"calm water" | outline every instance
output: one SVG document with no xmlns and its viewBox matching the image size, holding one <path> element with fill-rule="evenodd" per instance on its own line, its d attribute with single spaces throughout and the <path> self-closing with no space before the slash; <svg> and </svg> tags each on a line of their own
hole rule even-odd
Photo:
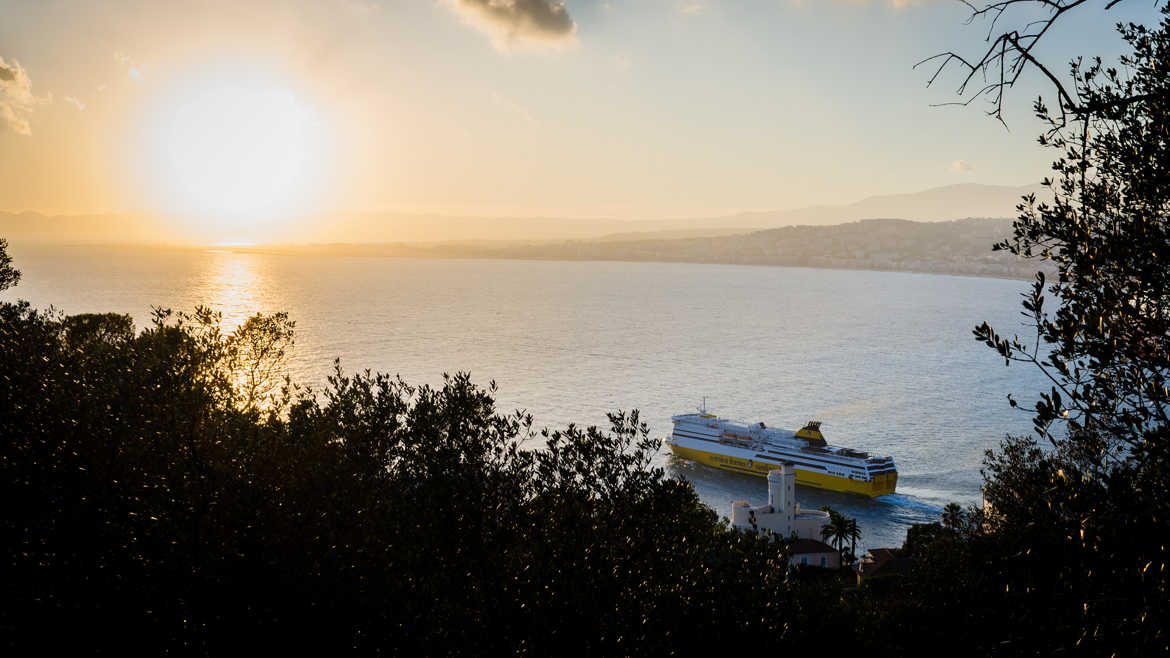
<svg viewBox="0 0 1170 658">
<path fill-rule="evenodd" d="M 500 409 L 526 408 L 541 426 L 604 424 L 607 410 L 638 408 L 656 436 L 670 433 L 670 415 L 692 411 L 705 395 L 711 409 L 724 416 L 792 428 L 818 417 L 830 442 L 894 456 L 899 466 L 898 494 L 873 500 L 800 487 L 797 498 L 807 507 L 829 504 L 860 520 L 865 547 L 900 545 L 909 524 L 936 519 L 945 502 L 979 503 L 981 454 L 1008 433 L 1030 432 L 1030 416 L 1008 408 L 1004 394 L 1014 392 L 1023 405 L 1044 387 L 1037 371 L 1004 363 L 970 336 L 973 325 L 988 319 L 1003 333 L 1021 331 L 1018 301 L 1025 282 L 914 274 L 692 264 L 433 260 L 240 254 L 222 250 L 172 250 L 84 246 L 52 247 L 14 243 L 10 249 L 25 279 L 3 295 L 70 312 L 117 311 L 132 314 L 140 326 L 148 321 L 152 304 L 189 310 L 199 303 L 221 310 L 229 328 L 254 312 L 288 311 L 298 324 L 293 379 L 319 386 L 337 355 L 347 369 L 370 368 L 399 374 L 413 383 L 439 383 L 442 373 L 468 369 L 481 384 L 496 379 Z M 766 500 L 765 481 L 677 461 L 664 450 L 658 459 L 671 473 L 691 479 L 705 503 L 726 515 L 731 499 Z"/>
</svg>

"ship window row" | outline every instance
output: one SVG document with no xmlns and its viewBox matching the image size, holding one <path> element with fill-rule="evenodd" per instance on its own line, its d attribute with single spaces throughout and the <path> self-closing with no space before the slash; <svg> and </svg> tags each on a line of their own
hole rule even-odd
<svg viewBox="0 0 1170 658">
<path fill-rule="evenodd" d="M 797 466 L 803 467 L 810 470 L 816 470 L 823 471 L 831 475 L 842 477 L 851 477 L 850 473 L 843 473 L 838 470 L 829 471 L 823 464 L 794 460 L 787 460 Z M 755 456 L 767 460 L 775 461 L 775 457 L 770 455 L 758 454 Z M 861 473 L 864 476 L 862 471 L 851 471 L 855 474 Z"/>
<path fill-rule="evenodd" d="M 785 459 L 796 461 L 800 456 L 778 450 L 773 450 L 769 449 L 767 452 Z M 683 438 L 688 438 L 727 445 L 723 442 L 699 436 L 691 435 L 679 432 L 674 433 Z M 848 468 L 859 468 L 859 466 L 852 463 L 836 461 L 829 459 L 821 459 L 821 463 L 831 464 Z"/>
<path fill-rule="evenodd" d="M 829 467 L 825 464 L 833 465 L 833 462 L 812 462 L 777 453 L 769 454 L 756 453 L 756 457 L 774 462 L 775 464 L 778 460 L 778 456 L 783 458 L 784 463 L 790 463 L 823 471 L 829 472 Z M 835 468 L 833 474 L 837 474 Z M 860 469 L 855 470 L 860 471 Z"/>
<path fill-rule="evenodd" d="M 861 468 L 852 464 L 826 459 L 822 459 L 821 463 L 830 464 L 847 468 Z M 769 450 L 770 453 L 783 457 L 787 459 L 796 457 L 786 453 L 778 451 Z"/>
<path fill-rule="evenodd" d="M 805 461 L 799 456 L 786 453 L 774 450 L 768 450 L 768 454 L 756 453 L 756 457 L 774 461 L 781 459 L 799 465 L 817 469 L 822 471 L 827 470 L 825 464 L 851 469 L 864 470 L 860 467 L 855 465 L 827 459 L 816 462 Z M 705 441 L 718 444 L 722 444 L 722 442 L 704 437 L 691 435 L 681 432 L 676 431 L 675 434 L 683 438 Z"/>
</svg>

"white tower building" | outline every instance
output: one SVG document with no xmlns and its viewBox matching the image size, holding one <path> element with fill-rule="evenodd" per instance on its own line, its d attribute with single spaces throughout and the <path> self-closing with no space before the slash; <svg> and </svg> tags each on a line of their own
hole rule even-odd
<svg viewBox="0 0 1170 658">
<path fill-rule="evenodd" d="M 795 490 L 794 492 L 796 474 L 792 464 L 785 463 L 778 469 L 770 470 L 767 476 L 768 486 L 768 501 L 774 512 L 785 527 L 792 529 L 796 509 Z M 791 533 L 791 529 L 786 535 Z"/>
<path fill-rule="evenodd" d="M 801 510 L 795 499 L 795 470 L 792 464 L 782 464 L 780 468 L 769 471 L 767 476 L 768 486 L 768 504 L 752 508 L 747 501 L 733 501 L 731 509 L 732 526 L 743 529 L 751 529 L 753 517 L 756 527 L 762 533 L 770 533 L 782 538 L 794 536 L 811 539 L 820 539 L 820 529 L 829 522 L 829 513 L 819 510 Z"/>
</svg>

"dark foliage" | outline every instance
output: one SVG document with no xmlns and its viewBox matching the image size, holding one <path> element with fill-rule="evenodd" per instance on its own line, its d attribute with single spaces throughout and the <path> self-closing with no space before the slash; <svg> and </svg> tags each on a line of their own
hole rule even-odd
<svg viewBox="0 0 1170 658">
<path fill-rule="evenodd" d="M 1029 624 L 1009 640 L 1044 653 L 1066 651 L 1143 656 L 1170 651 L 1170 592 L 1167 588 L 1167 520 L 1170 516 L 1170 446 L 1167 419 L 1170 366 L 1170 153 L 1166 136 L 1170 131 L 1170 19 L 1154 29 L 1131 25 L 1118 28 L 1132 49 L 1119 72 L 1096 61 L 1072 66 L 1076 110 L 1054 115 L 1038 101 L 1036 111 L 1052 128 L 1041 140 L 1062 154 L 1054 164 L 1053 204 L 1026 199 L 1012 237 L 996 248 L 1056 264 L 1058 279 L 1049 283 L 1041 275 L 1023 301 L 1024 313 L 1036 328 L 1033 339 L 1004 338 L 984 323 L 974 333 L 1008 361 L 1022 361 L 1039 366 L 1054 384 L 1037 404 L 1034 422 L 1037 438 L 1011 437 L 985 462 L 986 499 L 990 507 L 981 525 L 986 534 L 970 543 L 981 547 L 980 568 L 993 578 L 987 584 L 1004 590 L 1003 605 Z"/>
<path fill-rule="evenodd" d="M 16 285 L 21 277 L 21 273 L 12 266 L 12 258 L 7 252 L 8 242 L 4 239 L 0 237 L 0 291 L 2 291 Z"/>
<path fill-rule="evenodd" d="M 634 412 L 613 414 L 611 430 L 569 428 L 532 435 L 528 416 L 497 414 L 490 389 L 479 389 L 464 374 L 446 378 L 441 388 L 417 387 L 383 374 L 335 372 L 321 393 L 303 392 L 276 376 L 293 333 L 284 316 L 256 317 L 224 335 L 213 313 L 157 314 L 153 324 L 136 335 L 126 315 L 61 316 L 17 304 L 0 304 L 0 500 L 6 501 L 0 534 L 4 552 L 0 637 L 10 651 L 43 653 L 76 643 L 90 652 L 235 653 L 245 648 L 345 649 L 365 653 L 558 654 L 673 653 L 714 637 L 798 645 L 844 618 L 829 613 L 838 591 L 789 580 L 780 545 L 729 528 L 699 502 L 691 487 L 649 466 L 658 447 Z"/>
</svg>

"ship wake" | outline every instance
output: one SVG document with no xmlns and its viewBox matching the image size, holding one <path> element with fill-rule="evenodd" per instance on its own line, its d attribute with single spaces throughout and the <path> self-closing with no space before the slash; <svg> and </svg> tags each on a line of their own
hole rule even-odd
<svg viewBox="0 0 1170 658">
<path fill-rule="evenodd" d="M 939 506 L 924 502 L 906 494 L 895 493 L 882 495 L 874 498 L 875 501 L 890 505 L 896 507 L 904 508 L 916 511 L 931 513 L 936 515 L 941 514 L 943 508 Z"/>
</svg>

